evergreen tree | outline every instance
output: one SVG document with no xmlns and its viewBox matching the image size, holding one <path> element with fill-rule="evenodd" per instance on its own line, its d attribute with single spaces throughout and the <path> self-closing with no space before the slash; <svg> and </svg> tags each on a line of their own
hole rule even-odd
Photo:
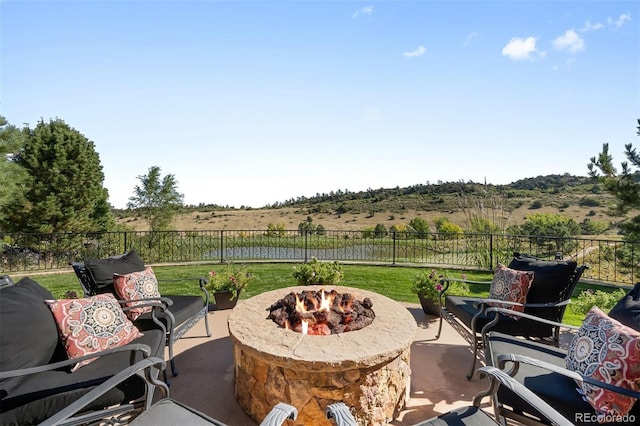
<svg viewBox="0 0 640 426">
<path fill-rule="evenodd" d="M 9 202 L 1 206 L 2 212 L 0 216 L 3 229 L 10 232 L 51 232 L 98 231 L 111 229 L 115 222 L 108 203 L 108 192 L 103 186 L 104 175 L 98 154 L 95 150 L 94 143 L 60 119 L 45 122 L 41 120 L 34 129 L 25 128 L 26 140 L 16 159 L 16 163 L 25 171 L 20 185 L 21 189 L 14 194 Z"/>
<path fill-rule="evenodd" d="M 0 115 L 0 206 L 6 206 L 15 196 L 20 187 L 20 184 L 23 180 L 23 171 L 16 161 L 18 154 L 24 143 L 26 136 L 26 132 L 23 132 L 13 125 L 10 125 L 4 117 Z M 0 224 L 3 218 L 0 215 Z"/>
<path fill-rule="evenodd" d="M 183 195 L 177 191 L 177 181 L 173 174 L 169 174 L 162 178 L 160 173 L 161 169 L 157 166 L 150 167 L 147 175 L 137 176 L 141 184 L 135 186 L 133 196 L 129 198 L 128 208 L 136 209 L 138 214 L 142 217 L 147 220 L 152 231 L 169 230 L 171 227 L 172 220 L 175 215 L 183 205 Z"/>
<path fill-rule="evenodd" d="M 613 164 L 613 158 L 609 153 L 609 144 L 604 142 L 602 152 L 596 157 L 592 157 L 588 169 L 591 176 L 597 178 L 604 187 L 606 191 L 615 196 L 617 200 L 614 213 L 620 215 L 625 214 L 632 210 L 640 209 L 640 156 L 631 143 L 625 145 L 625 155 L 628 161 L 621 162 L 621 173 L 618 173 L 616 168 Z M 640 215 L 635 217 L 620 226 L 627 241 L 640 241 Z M 640 119 L 638 119 L 637 133 L 640 137 Z"/>
</svg>

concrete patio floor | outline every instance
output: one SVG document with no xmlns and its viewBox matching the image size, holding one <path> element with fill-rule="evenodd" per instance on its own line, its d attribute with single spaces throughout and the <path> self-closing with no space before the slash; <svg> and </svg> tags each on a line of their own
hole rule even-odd
<svg viewBox="0 0 640 426">
<path fill-rule="evenodd" d="M 444 323 L 442 336 L 435 341 L 439 318 L 424 314 L 419 304 L 403 304 L 415 318 L 417 326 L 415 339 L 411 347 L 411 382 L 410 399 L 405 410 L 390 425 L 411 425 L 459 406 L 469 405 L 477 392 L 486 388 L 486 382 L 475 377 L 470 382 L 464 377 L 471 363 L 472 355 L 468 344 L 448 323 Z M 234 395 L 233 347 L 228 331 L 227 321 L 230 310 L 209 312 L 209 321 L 212 337 L 206 338 L 203 319 L 174 345 L 179 376 L 175 377 L 170 376 L 170 396 L 220 421 L 232 426 L 256 425 L 255 421 L 246 415 L 236 401 Z M 482 405 L 492 412 L 487 397 Z"/>
</svg>

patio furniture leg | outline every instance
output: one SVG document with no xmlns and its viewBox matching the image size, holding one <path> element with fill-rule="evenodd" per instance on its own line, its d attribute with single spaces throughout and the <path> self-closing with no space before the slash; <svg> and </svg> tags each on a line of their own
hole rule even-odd
<svg viewBox="0 0 640 426">
<path fill-rule="evenodd" d="M 441 334 L 443 322 L 443 316 L 442 307 L 440 307 L 440 316 L 439 325 L 437 333 L 435 337 L 436 340 L 439 339 L 439 338 Z"/>
<path fill-rule="evenodd" d="M 211 337 L 212 335 L 210 331 L 208 319 L 208 315 L 206 312 L 204 317 L 206 333 L 207 337 Z"/>
<path fill-rule="evenodd" d="M 476 333 L 476 323 L 477 315 L 471 320 L 471 336 L 472 354 L 473 354 L 471 366 L 469 371 L 466 375 L 467 380 L 471 380 L 473 376 L 477 359 L 478 345 L 479 345 L 478 340 Z"/>
<path fill-rule="evenodd" d="M 176 367 L 174 359 L 173 347 L 173 343 L 171 340 L 169 343 L 169 355 L 170 363 L 172 374 L 175 378 L 179 373 Z"/>
</svg>

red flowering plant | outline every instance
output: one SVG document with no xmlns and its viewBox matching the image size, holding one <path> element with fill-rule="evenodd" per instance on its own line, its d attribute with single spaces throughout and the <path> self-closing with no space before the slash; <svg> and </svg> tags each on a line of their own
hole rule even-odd
<svg viewBox="0 0 640 426">
<path fill-rule="evenodd" d="M 237 295 L 253 280 L 254 276 L 250 274 L 245 266 L 237 266 L 233 264 L 226 264 L 220 271 L 212 270 L 208 272 L 208 282 L 206 286 L 207 290 L 213 292 L 213 293 L 229 291 Z"/>
<path fill-rule="evenodd" d="M 439 301 L 439 295 L 443 287 L 441 281 L 447 275 L 438 273 L 435 269 L 429 270 L 424 270 L 418 273 L 414 276 L 412 289 L 416 294 L 421 295 L 426 298 L 435 301 Z"/>
<path fill-rule="evenodd" d="M 412 289 L 416 294 L 421 295 L 425 298 L 438 302 L 440 293 L 444 289 L 443 280 L 448 277 L 446 270 L 441 273 L 433 269 L 429 270 L 424 270 L 416 274 L 413 279 Z M 449 283 L 447 291 L 448 294 L 462 295 L 469 295 L 469 290 L 468 285 L 463 281 L 468 279 L 467 278 L 466 274 L 461 274 L 461 280 L 452 279 Z"/>
</svg>

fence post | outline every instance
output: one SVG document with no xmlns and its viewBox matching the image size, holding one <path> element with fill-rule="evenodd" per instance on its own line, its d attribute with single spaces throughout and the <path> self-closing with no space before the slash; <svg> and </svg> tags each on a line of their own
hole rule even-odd
<svg viewBox="0 0 640 426">
<path fill-rule="evenodd" d="M 308 236 L 309 232 L 306 228 L 304 231 L 304 238 L 305 236 L 304 243 L 304 262 L 306 263 L 308 260 Z"/>
<path fill-rule="evenodd" d="M 396 263 L 396 230 L 392 231 L 392 238 L 393 242 L 392 247 L 392 265 L 395 265 Z"/>
<path fill-rule="evenodd" d="M 224 263 L 224 230 L 221 230 L 220 233 L 220 263 Z"/>
<path fill-rule="evenodd" d="M 488 235 L 490 240 L 489 243 L 489 254 L 490 258 L 489 269 L 493 269 L 494 261 L 494 250 L 493 246 L 494 246 L 493 242 L 494 238 L 494 234 L 492 233 Z"/>
</svg>

